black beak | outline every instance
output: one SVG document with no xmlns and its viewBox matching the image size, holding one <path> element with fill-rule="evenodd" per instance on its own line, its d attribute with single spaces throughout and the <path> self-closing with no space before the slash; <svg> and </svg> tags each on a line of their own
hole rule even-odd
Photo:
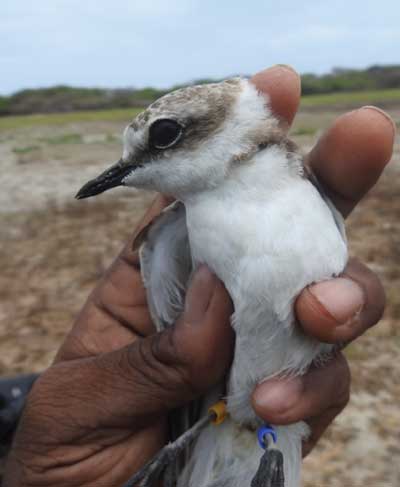
<svg viewBox="0 0 400 487">
<path fill-rule="evenodd" d="M 124 185 L 123 179 L 138 166 L 124 162 L 121 159 L 116 163 L 96 178 L 88 182 L 80 189 L 76 195 L 76 199 L 82 199 L 96 195 L 114 187 Z"/>
</svg>

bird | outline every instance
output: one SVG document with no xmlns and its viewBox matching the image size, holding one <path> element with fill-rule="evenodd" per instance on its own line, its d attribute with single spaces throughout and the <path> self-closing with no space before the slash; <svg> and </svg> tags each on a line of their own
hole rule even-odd
<svg viewBox="0 0 400 487">
<path fill-rule="evenodd" d="M 134 118 L 124 131 L 122 157 L 108 169 L 84 185 L 76 195 L 78 199 L 91 197 L 118 185 L 156 191 L 173 197 L 175 201 L 141 232 L 134 245 L 139 248 L 142 275 L 151 315 L 159 331 L 172 326 L 183 310 L 186 290 L 192 274 L 200 265 L 207 265 L 224 284 L 232 299 L 234 308 L 231 323 L 236 336 L 233 362 L 226 380 L 211 390 L 195 404 L 187 407 L 175 423 L 175 438 L 207 416 L 210 407 L 223 397 L 228 417 L 218 428 L 205 421 L 185 453 L 184 463 L 176 471 L 175 485 L 179 487 L 250 487 L 263 455 L 256 434 L 264 425 L 251 406 L 251 394 L 257 384 L 273 377 L 286 377 L 304 374 L 312 364 L 325 363 L 335 352 L 333 346 L 305 335 L 297 325 L 294 307 L 296 298 L 305 286 L 340 275 L 347 263 L 348 253 L 343 218 L 323 191 L 301 152 L 289 138 L 272 110 L 268 95 L 259 91 L 249 78 L 237 77 L 219 82 L 185 87 L 162 96 Z M 301 473 L 301 444 L 310 432 L 304 421 L 286 426 L 270 425 L 275 436 L 274 448 L 283 454 L 284 487 L 299 487 Z M 143 475 L 149 479 L 154 461 Z"/>
</svg>

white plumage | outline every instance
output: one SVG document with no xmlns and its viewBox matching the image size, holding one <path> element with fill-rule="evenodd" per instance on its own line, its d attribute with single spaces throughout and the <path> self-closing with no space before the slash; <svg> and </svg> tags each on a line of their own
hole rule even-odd
<svg viewBox="0 0 400 487">
<path fill-rule="evenodd" d="M 234 303 L 232 322 L 236 335 L 235 354 L 226 389 L 230 417 L 221 427 L 208 426 L 194 444 L 178 482 L 178 487 L 249 487 L 262 455 L 254 430 L 261 424 L 250 404 L 251 393 L 258 382 L 280 374 L 303 374 L 313 361 L 325 358 L 332 348 L 304 335 L 296 325 L 293 307 L 297 295 L 307 285 L 339 274 L 347 262 L 347 249 L 341 217 L 307 177 L 302 158 L 288 142 L 270 111 L 266 100 L 249 81 L 236 79 L 223 83 L 187 89 L 165 97 L 143 117 L 126 129 L 124 155 L 119 166 L 136 165 L 122 180 L 124 185 L 148 188 L 176 196 L 180 202 L 162 215 L 148 231 L 141 252 L 142 267 L 152 316 L 160 329 L 173 323 L 182 309 L 185 289 L 191 271 L 201 263 L 206 263 L 224 283 Z M 303 422 L 285 427 L 277 427 L 279 448 L 284 454 L 286 487 L 298 487 L 300 480 L 301 442 L 309 430 Z M 159 119 L 174 119 L 183 127 L 182 141 L 163 152 L 147 152 L 150 125 Z M 202 400 L 202 414 L 206 414 L 208 406 L 217 400 L 225 386 L 221 385 Z M 196 132 L 196 116 L 202 129 Z"/>
</svg>

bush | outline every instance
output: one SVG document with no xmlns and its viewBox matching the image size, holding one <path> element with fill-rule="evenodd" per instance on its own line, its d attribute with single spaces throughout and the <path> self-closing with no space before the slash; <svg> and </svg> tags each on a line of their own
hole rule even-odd
<svg viewBox="0 0 400 487">
<path fill-rule="evenodd" d="M 334 69 L 331 73 L 319 76 L 312 74 L 306 74 L 302 76 L 302 88 L 303 94 L 317 94 L 339 92 L 361 91 L 394 88 L 400 88 L 400 66 L 395 65 L 393 66 L 374 66 L 365 70 L 344 69 L 338 68 Z"/>
<path fill-rule="evenodd" d="M 143 108 L 168 91 L 148 87 L 137 90 L 128 88 L 124 89 L 77 88 L 61 85 L 48 88 L 22 90 L 8 97 L 0 97 L 0 115 L 63 112 L 68 112 L 80 110 L 94 110 L 114 108 Z M 400 88 L 400 65 L 374 66 L 364 70 L 345 69 L 337 68 L 330 73 L 325 75 L 305 74 L 302 77 L 303 94 L 307 95 L 371 90 L 394 88 Z M 211 79 L 200 79 L 195 81 L 195 85 L 215 81 Z M 174 86 L 173 89 L 184 86 L 186 85 Z"/>
</svg>

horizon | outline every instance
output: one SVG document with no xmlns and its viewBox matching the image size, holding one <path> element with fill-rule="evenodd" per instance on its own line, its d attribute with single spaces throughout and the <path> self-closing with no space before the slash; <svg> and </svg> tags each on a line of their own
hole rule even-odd
<svg viewBox="0 0 400 487">
<path fill-rule="evenodd" d="M 9 93 L 0 93 L 0 96 L 9 97 L 24 91 L 35 90 L 43 90 L 63 87 L 75 89 L 95 89 L 115 91 L 120 90 L 129 90 L 138 91 L 148 89 L 154 89 L 162 91 L 169 91 L 177 87 L 195 84 L 201 82 L 205 79 L 210 80 L 210 82 L 217 82 L 220 80 L 206 77 L 184 81 L 171 86 L 158 87 L 147 85 L 149 86 L 112 86 L 90 85 L 86 85 L 86 86 L 61 83 L 62 84 L 53 84 L 45 86 L 38 86 L 34 87 L 28 86 L 22 88 L 16 91 Z M 400 63 L 398 64 L 373 65 L 357 68 L 339 66 L 333 67 L 330 71 L 318 74 L 311 72 L 298 73 L 301 75 L 299 76 L 310 75 L 314 75 L 319 77 L 333 74 L 335 70 L 352 71 L 366 71 L 374 67 L 384 68 L 391 67 L 400 67 Z M 222 78 L 227 79 L 238 76 L 249 77 L 250 75 L 242 73 L 235 73 Z"/>
<path fill-rule="evenodd" d="M 398 26 L 400 7 L 397 0 L 383 0 L 378 4 L 373 0 L 338 0 L 333 11 L 330 6 L 316 0 L 310 0 L 305 6 L 291 0 L 283 5 L 273 5 L 262 0 L 255 0 L 250 4 L 232 4 L 225 0 L 216 4 L 208 0 L 172 0 L 167 4 L 161 0 L 155 0 L 150 4 L 144 0 L 114 0 L 111 6 L 106 0 L 89 0 L 83 4 L 80 0 L 43 0 L 39 3 L 27 3 L 20 0 L 3 0 L 0 9 L 2 24 L 0 32 L 0 62 L 3 68 L 0 83 L 0 94 L 6 96 L 21 90 L 64 85 L 75 87 L 136 88 L 152 87 L 162 89 L 204 78 L 222 79 L 237 73 L 251 74 L 273 64 L 290 64 L 301 74 L 312 73 L 318 75 L 329 72 L 336 67 L 354 69 L 360 69 L 375 65 L 399 64 L 400 30 Z"/>
</svg>

